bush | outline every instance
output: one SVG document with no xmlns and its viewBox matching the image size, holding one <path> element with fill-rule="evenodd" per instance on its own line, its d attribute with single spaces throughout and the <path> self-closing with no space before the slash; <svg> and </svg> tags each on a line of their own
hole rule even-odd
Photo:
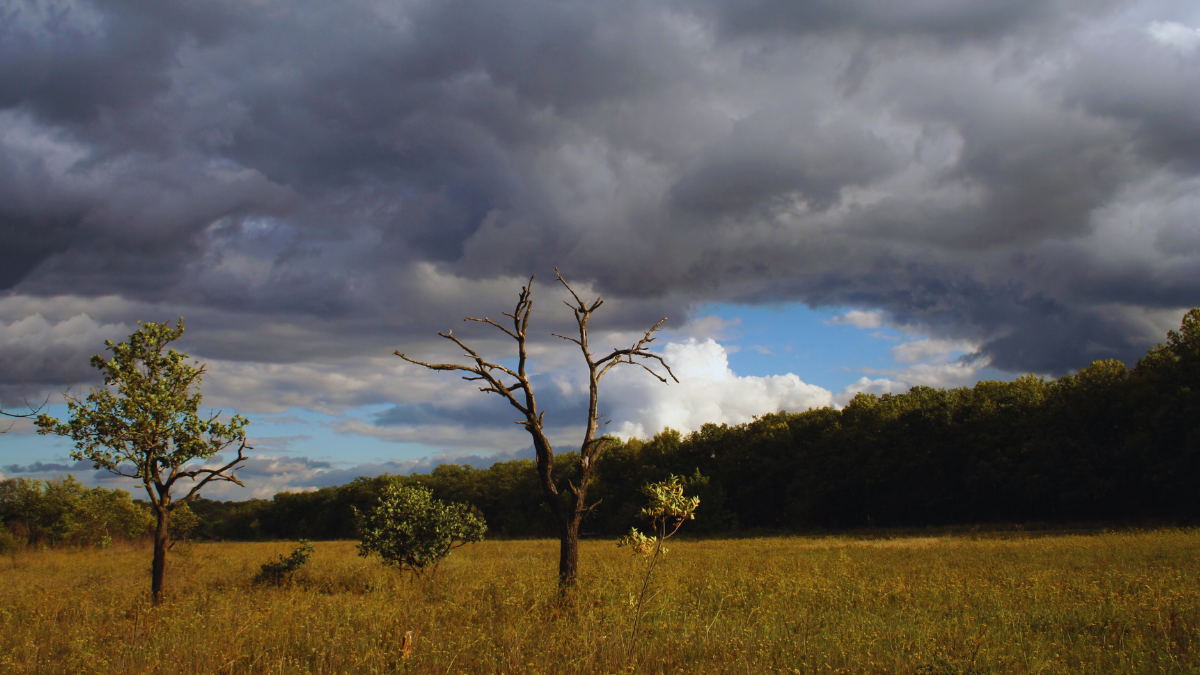
<svg viewBox="0 0 1200 675">
<path fill-rule="evenodd" d="M 0 526 L 0 555 L 15 555 L 21 551 L 25 546 L 25 542 L 23 538 L 16 535 L 6 528 Z"/>
<path fill-rule="evenodd" d="M 191 509 L 188 503 L 184 502 L 176 507 L 173 511 L 168 526 L 169 536 L 171 541 L 170 548 L 177 542 L 190 540 L 193 533 L 201 523 L 200 519 Z"/>
<path fill-rule="evenodd" d="M 268 583 L 279 585 L 291 582 L 295 574 L 309 559 L 315 550 L 315 546 L 307 540 L 300 540 L 300 546 L 287 556 L 280 555 L 278 561 L 271 561 L 262 565 L 259 573 L 254 580 L 255 584 Z"/>
<path fill-rule="evenodd" d="M 398 567 L 401 571 L 408 570 L 419 576 L 431 565 L 436 574 L 437 567 L 453 548 L 482 540 L 487 528 L 483 518 L 471 512 L 468 505 L 444 502 L 433 498 L 430 491 L 420 486 L 406 487 L 392 484 L 385 487 L 377 506 L 366 514 L 358 514 L 358 527 L 362 539 L 358 549 L 361 557 L 379 553 L 385 565 Z"/>
</svg>

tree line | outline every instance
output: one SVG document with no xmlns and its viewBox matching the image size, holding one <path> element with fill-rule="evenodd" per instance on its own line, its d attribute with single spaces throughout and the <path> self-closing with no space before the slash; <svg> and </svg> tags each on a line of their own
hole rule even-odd
<svg viewBox="0 0 1200 675">
<path fill-rule="evenodd" d="M 27 545 L 53 546 L 60 545 L 109 545 L 116 539 L 136 539 L 147 532 L 153 520 L 148 511 L 131 501 L 129 492 L 121 490 L 111 490 L 101 487 L 87 489 L 70 475 L 62 479 L 48 480 L 11 478 L 0 481 L 0 521 L 6 526 L 0 534 L 1 548 L 10 549 Z"/>
<path fill-rule="evenodd" d="M 843 408 L 771 413 L 739 426 L 708 424 L 688 436 L 667 428 L 652 439 L 609 443 L 597 462 L 588 493 L 601 503 L 582 525 L 582 534 L 612 536 L 627 532 L 645 502 L 639 488 L 674 474 L 686 477 L 687 491 L 700 497 L 703 504 L 694 532 L 720 533 L 759 528 L 791 530 L 869 526 L 917 526 L 996 522 L 1065 521 L 1196 522 L 1200 509 L 1200 309 L 1190 311 L 1181 326 L 1131 368 L 1115 360 L 1098 361 L 1082 371 L 1053 380 L 1031 375 L 948 390 L 919 386 L 901 394 L 859 394 Z M 421 485 L 439 499 L 469 504 L 485 518 L 492 533 L 507 536 L 554 536 L 557 524 L 542 498 L 535 462 L 524 459 L 497 463 L 486 469 L 444 464 L 425 474 L 360 478 L 346 485 L 241 502 L 192 501 L 205 536 L 235 539 L 274 538 L 355 538 L 353 510 L 372 504 L 387 485 Z M 576 452 L 558 455 L 559 481 L 575 480 L 580 460 Z"/>
<path fill-rule="evenodd" d="M 25 547 L 94 546 L 105 548 L 118 541 L 131 542 L 150 534 L 155 523 L 154 516 L 145 501 L 133 500 L 126 490 L 100 487 L 87 488 L 70 474 L 64 477 L 47 480 L 17 477 L 0 480 L 0 553 L 13 553 Z M 187 539 L 202 523 L 186 504 L 182 504 L 171 524 L 172 539 Z"/>
</svg>

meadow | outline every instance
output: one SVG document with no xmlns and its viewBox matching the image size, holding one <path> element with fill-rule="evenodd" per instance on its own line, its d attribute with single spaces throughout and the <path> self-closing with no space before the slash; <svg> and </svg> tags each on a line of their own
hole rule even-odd
<svg viewBox="0 0 1200 675">
<path fill-rule="evenodd" d="M 150 551 L 140 547 L 27 551 L 0 561 L 0 673 L 658 673 L 1200 673 L 1200 529 L 1081 534 L 1013 532 L 887 536 L 775 537 L 676 541 L 658 571 L 639 640 L 631 644 L 632 597 L 643 564 L 611 541 L 586 541 L 581 548 L 581 587 L 565 600 L 554 590 L 557 541 L 490 541 L 456 550 L 433 578 L 412 580 L 357 554 L 353 541 L 319 542 L 312 560 L 289 586 L 263 586 L 251 582 L 262 563 L 295 547 L 294 542 L 179 544 L 171 554 L 165 603 L 153 609 L 148 600 Z M 401 652 L 402 638 L 410 630 L 415 638 L 410 659 Z"/>
</svg>

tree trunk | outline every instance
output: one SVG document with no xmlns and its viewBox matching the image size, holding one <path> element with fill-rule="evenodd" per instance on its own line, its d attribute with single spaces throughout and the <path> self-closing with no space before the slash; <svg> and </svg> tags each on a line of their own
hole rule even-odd
<svg viewBox="0 0 1200 675">
<path fill-rule="evenodd" d="M 560 547 L 559 580 L 560 589 L 565 590 L 576 586 L 578 563 L 578 537 L 580 520 L 578 516 L 567 516 L 566 522 L 560 526 Z"/>
<path fill-rule="evenodd" d="M 155 534 L 152 570 L 152 602 L 156 606 L 161 604 L 164 594 L 164 581 L 167 551 L 169 544 L 169 533 L 168 529 L 170 513 L 164 508 L 158 508 L 157 513 L 157 526 Z"/>
</svg>

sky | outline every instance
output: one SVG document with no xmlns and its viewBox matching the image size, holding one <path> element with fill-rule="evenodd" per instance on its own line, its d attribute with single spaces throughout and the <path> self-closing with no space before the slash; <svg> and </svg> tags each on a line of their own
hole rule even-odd
<svg viewBox="0 0 1200 675">
<path fill-rule="evenodd" d="M 179 348 L 205 364 L 204 406 L 251 418 L 252 457 L 240 472 L 247 487 L 212 485 L 207 495 L 234 500 L 340 484 L 362 475 L 426 470 L 441 461 L 489 463 L 529 455 L 530 442 L 502 401 L 455 377 L 404 363 L 394 350 L 431 362 L 460 358 L 436 332 L 450 329 L 492 359 L 513 359 L 511 339 L 463 319 L 511 312 L 520 288 L 535 274 L 531 353 L 551 438 L 561 451 L 578 444 L 585 402 L 581 356 L 551 334 L 572 330 L 556 266 L 581 295 L 606 299 L 591 327 L 597 350 L 628 346 L 661 317 L 669 318 L 654 346 L 681 379 L 665 386 L 636 368 L 616 369 L 602 382 L 601 410 L 616 435 L 648 437 L 668 426 L 688 432 L 707 422 L 738 424 L 767 412 L 844 404 L 857 392 L 901 392 L 914 385 L 959 386 L 1031 373 L 1054 377 L 1109 357 L 1133 363 L 1200 301 L 1200 7 L 1186 1 L 1026 0 L 586 0 L 350 0 L 334 3 L 300 0 L 7 0 L 0 9 L 0 400 L 8 411 L 47 399 L 50 414 L 63 415 L 62 394 L 100 384 L 88 358 L 148 321 L 186 320 Z M 38 479 L 73 474 L 90 484 L 124 485 L 70 458 L 69 440 L 39 436 L 19 420 L 0 439 L 0 474 Z"/>
</svg>

